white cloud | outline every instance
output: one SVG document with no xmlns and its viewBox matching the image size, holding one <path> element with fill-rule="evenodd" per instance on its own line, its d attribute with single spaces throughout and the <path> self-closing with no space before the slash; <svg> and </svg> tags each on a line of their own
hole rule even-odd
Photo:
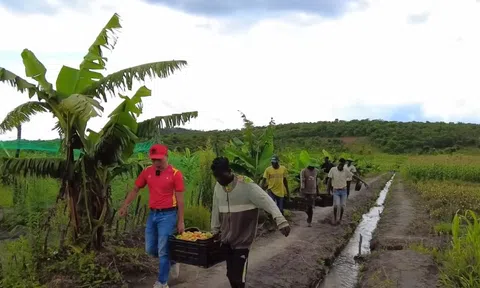
<svg viewBox="0 0 480 288">
<path fill-rule="evenodd" d="M 237 110 L 241 110 L 257 124 L 266 124 L 272 115 L 278 123 L 347 118 L 357 102 L 365 106 L 401 105 L 415 103 L 423 103 L 425 116 L 450 121 L 467 117 L 480 120 L 477 112 L 480 90 L 476 75 L 480 62 L 480 35 L 475 29 L 480 26 L 480 8 L 474 1 L 399 1 L 371 0 L 369 8 L 351 12 L 338 20 L 327 20 L 300 14 L 263 20 L 249 26 L 239 26 L 241 18 L 230 22 L 194 16 L 134 0 L 91 2 L 82 9 L 73 11 L 65 8 L 55 16 L 29 15 L 16 15 L 0 8 L 0 19 L 14 29 L 1 29 L 0 65 L 23 75 L 20 51 L 26 47 L 34 51 L 49 69 L 49 80 L 53 82 L 62 64 L 76 66 L 100 29 L 114 12 L 121 14 L 123 29 L 116 49 L 109 58 L 110 72 L 140 63 L 162 60 L 183 59 L 189 62 L 188 67 L 170 78 L 146 84 L 155 94 L 145 102 L 145 118 L 184 111 L 199 110 L 200 117 L 187 126 L 199 129 L 214 129 L 237 128 L 242 124 Z M 33 122 L 24 127 L 24 137 L 32 139 L 57 137 L 49 129 L 53 123 L 49 115 L 35 117 Z M 28 98 L 1 84 L 0 94 L 3 98 L 0 115 L 4 115 L 14 107 Z M 408 22 L 408 16 L 428 13 L 427 22 L 414 25 Z M 362 113 L 363 117 L 375 118 L 386 114 L 373 110 Z M 96 119 L 91 126 L 97 130 L 106 119 Z M 118 100 L 108 102 L 106 114 L 117 104 Z M 16 135 L 12 133 L 0 135 L 0 139 L 12 139 Z M 18 57 L 10 59 L 10 54 L 16 50 Z M 54 56 L 61 52 L 62 58 Z"/>
</svg>

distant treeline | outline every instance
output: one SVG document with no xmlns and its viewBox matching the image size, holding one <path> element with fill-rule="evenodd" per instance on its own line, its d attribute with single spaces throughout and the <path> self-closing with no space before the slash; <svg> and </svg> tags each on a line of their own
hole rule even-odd
<svg viewBox="0 0 480 288">
<path fill-rule="evenodd" d="M 376 120 L 363 120 L 341 121 L 337 120 L 332 122 L 300 123 L 280 124 L 276 125 L 275 140 L 276 150 L 295 149 L 312 149 L 319 148 L 340 150 L 344 149 L 345 142 L 340 138 L 351 137 L 359 137 L 366 138 L 370 144 L 387 153 L 431 153 L 436 151 L 447 152 L 452 152 L 464 147 L 480 147 L 480 125 L 460 123 L 426 122 L 399 122 Z M 195 151 L 199 146 L 204 146 L 208 138 L 220 148 L 233 138 L 241 136 L 241 130 L 209 131 L 199 131 L 177 128 L 163 130 L 161 138 L 163 142 L 173 149 L 183 150 L 187 148 Z M 256 127 L 258 131 L 264 127 Z"/>
</svg>

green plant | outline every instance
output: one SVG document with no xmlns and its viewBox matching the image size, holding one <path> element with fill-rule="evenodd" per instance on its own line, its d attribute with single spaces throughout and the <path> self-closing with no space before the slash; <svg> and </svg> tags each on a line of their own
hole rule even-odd
<svg viewBox="0 0 480 288">
<path fill-rule="evenodd" d="M 198 228 L 202 230 L 210 230 L 210 225 L 211 215 L 210 210 L 202 206 L 191 206 L 186 208 L 184 212 L 185 223 L 185 227 L 194 227 Z"/>
<path fill-rule="evenodd" d="M 215 157 L 215 154 L 212 148 L 210 141 L 208 141 L 205 149 L 197 152 L 199 159 L 199 163 L 198 175 L 196 178 L 194 189 L 192 195 L 196 199 L 192 199 L 192 204 L 204 206 L 210 210 L 212 206 L 213 194 L 214 188 L 216 181 L 213 176 L 210 167 Z"/>
<path fill-rule="evenodd" d="M 446 251 L 442 262 L 440 282 L 447 287 L 452 287 L 469 288 L 480 287 L 480 220 L 473 211 L 467 211 L 464 215 L 456 214 L 452 222 L 452 242 L 449 250 Z"/>
<path fill-rule="evenodd" d="M 139 167 L 138 163 L 125 163 L 132 154 L 135 144 L 140 137 L 157 137 L 160 128 L 165 127 L 169 128 L 184 123 L 197 116 L 195 112 L 156 117 L 142 122 L 136 121 L 143 108 L 141 97 L 150 96 L 150 90 L 142 86 L 132 98 L 120 95 L 124 101 L 109 115 L 110 120 L 99 133 L 86 129 L 87 123 L 90 119 L 99 115 L 103 108 L 97 99 L 105 101 L 107 92 L 114 94 L 117 89 L 131 89 L 133 80 L 144 80 L 147 76 L 165 78 L 175 71 L 186 65 L 186 61 L 171 61 L 150 63 L 122 70 L 106 76 L 98 72 L 106 69 L 106 59 L 103 55 L 103 49 L 113 50 L 116 40 L 115 31 L 121 28 L 119 17 L 116 13 L 101 31 L 87 53 L 78 69 L 63 66 L 57 78 L 55 91 L 53 86 L 46 78 L 46 69 L 31 51 L 26 49 L 21 53 L 27 76 L 33 78 L 39 85 L 34 85 L 4 68 L 0 68 L 0 81 L 8 83 L 22 92 L 28 92 L 30 98 L 36 95 L 38 100 L 25 103 L 11 111 L 0 125 L 0 132 L 13 129 L 30 120 L 30 116 L 43 112 L 51 112 L 57 121 L 56 128 L 64 140 L 62 148 L 65 154 L 63 158 L 8 159 L 3 164 L 5 170 L 13 174 L 27 174 L 62 179 L 58 197 L 67 197 L 74 240 L 78 239 L 81 235 L 91 235 L 81 241 L 88 242 L 90 237 L 94 247 L 100 248 L 103 237 L 103 225 L 110 212 L 110 183 L 117 174 L 138 171 Z M 82 156 L 74 157 L 74 149 L 79 149 Z"/>
<path fill-rule="evenodd" d="M 244 124 L 243 135 L 242 140 L 234 137 L 226 147 L 225 146 L 224 152 L 231 161 L 231 168 L 238 173 L 250 177 L 257 183 L 259 183 L 265 170 L 269 166 L 274 150 L 273 140 L 274 138 L 274 129 L 275 123 L 272 119 L 261 135 L 254 135 L 254 129 L 253 122 L 247 119 L 245 114 L 241 113 Z"/>
</svg>

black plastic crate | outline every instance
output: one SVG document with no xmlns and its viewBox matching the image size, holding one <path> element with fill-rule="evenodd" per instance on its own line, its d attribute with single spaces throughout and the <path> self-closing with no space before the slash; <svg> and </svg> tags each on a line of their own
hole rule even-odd
<svg viewBox="0 0 480 288">
<path fill-rule="evenodd" d="M 225 248 L 221 246 L 220 241 L 212 238 L 205 240 L 188 241 L 186 240 L 177 239 L 172 235 L 169 240 L 169 249 L 171 260 L 180 263 L 192 265 L 200 267 L 207 268 L 222 262 L 226 260 L 226 252 Z"/>
<path fill-rule="evenodd" d="M 293 197 L 289 199 L 287 198 L 285 198 L 284 203 L 284 209 L 300 211 L 306 211 L 307 207 L 307 201 L 305 198 L 301 197 Z"/>
<path fill-rule="evenodd" d="M 321 200 L 318 202 L 318 206 L 316 201 L 316 206 L 323 207 L 329 207 L 333 206 L 333 195 L 327 194 L 321 194 L 320 197 Z"/>
</svg>

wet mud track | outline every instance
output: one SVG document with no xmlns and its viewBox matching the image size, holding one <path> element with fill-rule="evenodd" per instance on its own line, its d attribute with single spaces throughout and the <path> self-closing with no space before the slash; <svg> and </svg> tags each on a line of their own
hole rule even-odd
<svg viewBox="0 0 480 288">
<path fill-rule="evenodd" d="M 292 232 L 288 237 L 284 237 L 278 231 L 267 235 L 256 240 L 250 253 L 247 280 L 248 287 L 260 287 L 264 288 L 273 287 L 313 287 L 324 275 L 328 265 L 332 263 L 334 258 L 348 241 L 354 229 L 352 221 L 366 212 L 391 175 L 382 175 L 369 180 L 370 190 L 352 191 L 347 206 L 342 224 L 338 226 L 331 226 L 332 212 L 332 207 L 325 208 L 315 207 L 314 212 L 312 227 L 307 227 L 305 212 L 295 212 L 292 221 Z M 203 269 L 186 265 L 181 265 L 180 278 L 170 281 L 170 287 L 174 288 L 195 287 L 221 288 L 230 286 L 226 277 L 226 268 L 224 262 L 209 269 Z M 129 287 L 150 287 L 155 280 L 154 276 L 145 279 L 144 284 L 136 284 Z"/>
<path fill-rule="evenodd" d="M 363 288 L 372 287 L 378 288 L 387 287 L 402 287 L 407 288 L 436 287 L 438 274 L 437 267 L 431 255 L 419 252 L 414 249 L 415 245 L 430 247 L 441 245 L 442 240 L 431 234 L 432 224 L 422 207 L 420 196 L 407 189 L 399 176 L 392 187 L 386 202 L 386 207 L 375 233 L 371 246 L 373 252 L 364 265 L 364 271 L 358 286 Z"/>
</svg>

